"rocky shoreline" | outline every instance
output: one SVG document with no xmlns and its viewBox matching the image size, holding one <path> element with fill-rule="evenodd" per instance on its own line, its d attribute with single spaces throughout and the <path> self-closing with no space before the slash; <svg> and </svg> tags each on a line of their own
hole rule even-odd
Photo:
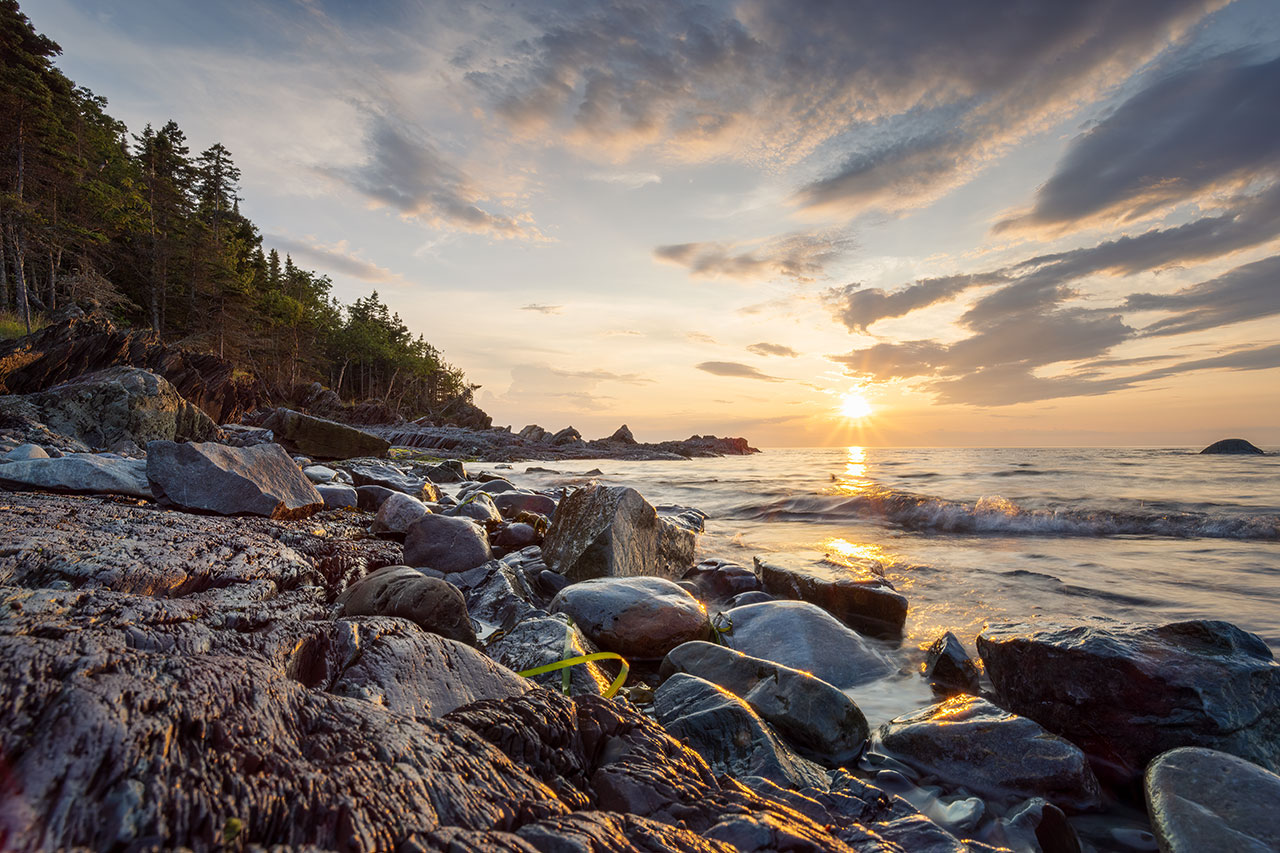
<svg viewBox="0 0 1280 853">
<path fill-rule="evenodd" d="M 1262 640 L 1226 622 L 988 626 L 978 638 L 979 665 L 950 634 L 930 648 L 924 673 L 937 702 L 872 729 L 847 691 L 897 673 L 892 654 L 911 602 L 884 579 L 855 580 L 824 565 L 759 559 L 747 567 L 699 551 L 704 516 L 692 507 L 654 507 L 633 489 L 595 484 L 540 492 L 448 455 L 475 455 L 462 445 L 389 454 L 394 436 L 275 409 L 248 425 L 217 425 L 160 377 L 128 367 L 0 402 L 0 847 L 7 849 L 282 849 L 448 851 L 1014 851 L 1276 849 L 1272 808 L 1280 794 L 1280 667 Z M 467 430 L 493 438 L 497 461 L 546 445 L 550 453 L 679 453 L 625 441 Z M 614 656 L 524 678 L 517 673 L 600 651 Z M 620 655 L 630 668 L 624 687 L 611 696 Z M 1149 813 L 1151 831 L 1111 815 Z"/>
</svg>

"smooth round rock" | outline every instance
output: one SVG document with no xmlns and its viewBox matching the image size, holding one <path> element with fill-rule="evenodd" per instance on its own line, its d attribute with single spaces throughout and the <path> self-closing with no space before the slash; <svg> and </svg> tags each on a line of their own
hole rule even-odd
<svg viewBox="0 0 1280 853">
<path fill-rule="evenodd" d="M 449 509 L 445 514 L 453 516 L 466 517 L 481 523 L 494 522 L 500 522 L 502 518 L 494 504 L 492 499 L 486 492 L 475 492 L 464 501 Z"/>
<path fill-rule="evenodd" d="M 392 491 L 382 502 L 378 509 L 371 527 L 375 533 L 402 534 L 406 533 L 409 527 L 430 513 L 429 509 L 417 498 L 402 492 Z"/>
<path fill-rule="evenodd" d="M 556 501 L 545 495 L 516 490 L 501 492 L 493 496 L 493 502 L 500 514 L 506 518 L 514 518 L 522 512 L 534 513 L 549 518 L 554 515 L 556 508 Z"/>
<path fill-rule="evenodd" d="M 484 529 L 469 519 L 434 515 L 427 515 L 407 528 L 403 558 L 407 564 L 417 567 L 429 567 L 447 573 L 465 571 L 487 562 L 492 555 L 487 535 Z"/>
<path fill-rule="evenodd" d="M 337 483 L 322 483 L 316 485 L 316 489 L 324 500 L 325 509 L 354 508 L 358 506 L 358 496 L 355 488 L 348 485 Z"/>
<path fill-rule="evenodd" d="M 1258 455 L 1264 455 L 1264 451 L 1257 447 L 1247 440 L 1238 438 L 1230 438 L 1217 441 L 1201 450 L 1200 454 Z"/>
<path fill-rule="evenodd" d="M 303 469 L 303 474 L 313 483 L 318 485 L 332 482 L 335 478 L 338 472 L 333 469 L 322 465 L 312 465 Z"/>
<path fill-rule="evenodd" d="M 384 501 L 392 494 L 397 493 L 393 490 L 385 487 L 373 485 L 356 486 L 359 509 L 376 512 Z"/>
<path fill-rule="evenodd" d="M 560 591 L 552 601 L 548 610 L 567 614 L 591 640 L 604 649 L 637 659 L 660 659 L 677 646 L 689 641 L 706 639 L 711 631 L 705 608 L 671 580 L 649 577 L 591 579 L 573 584 Z"/>
<path fill-rule="evenodd" d="M 493 544 L 510 549 L 520 549 L 535 544 L 538 540 L 537 532 L 531 525 L 517 522 L 505 523 L 495 534 L 493 540 Z"/>
<path fill-rule="evenodd" d="M 342 616 L 366 615 L 400 617 L 413 622 L 426 631 L 473 645 L 477 641 L 462 592 L 447 582 L 424 574 L 417 569 L 407 566 L 388 566 L 379 569 L 349 587 L 338 599 Z"/>
<path fill-rule="evenodd" d="M 762 590 L 761 582 L 753 570 L 734 562 L 717 558 L 710 558 L 702 561 L 683 574 L 682 580 L 691 582 L 698 591 L 695 595 L 701 600 L 718 602 L 732 599 L 739 594 Z"/>
<path fill-rule="evenodd" d="M 1160 755 L 1147 768 L 1144 781 L 1148 810 L 1161 850 L 1167 853 L 1191 853 L 1195 851 L 1245 851 L 1249 853 L 1280 850 L 1280 776 L 1240 758 L 1211 749 L 1188 747 L 1175 749 Z"/>
<path fill-rule="evenodd" d="M 4 457 L 5 461 L 23 461 L 35 459 L 43 459 L 50 458 L 50 454 L 41 446 L 36 444 L 27 443 L 18 446 L 7 452 Z"/>
</svg>

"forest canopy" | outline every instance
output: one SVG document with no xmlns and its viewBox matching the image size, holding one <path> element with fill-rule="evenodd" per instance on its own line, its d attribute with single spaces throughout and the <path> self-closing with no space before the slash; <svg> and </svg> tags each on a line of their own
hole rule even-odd
<svg viewBox="0 0 1280 853">
<path fill-rule="evenodd" d="M 298 268 L 289 256 L 264 247 L 260 230 L 240 212 L 239 173 L 230 151 L 216 141 L 197 154 L 174 120 L 133 133 L 106 112 L 107 100 L 72 82 L 54 64 L 61 47 L 35 31 L 15 0 L 0 0 L 0 309 L 26 333 L 66 305 L 97 306 L 127 325 L 149 328 L 164 341 L 189 349 L 217 353 L 282 393 L 303 382 L 322 381 L 345 399 L 380 399 L 403 411 L 419 415 L 459 396 L 469 400 L 474 389 L 421 335 L 415 336 L 375 292 L 346 306 L 332 296 L 329 277 Z"/>
</svg>

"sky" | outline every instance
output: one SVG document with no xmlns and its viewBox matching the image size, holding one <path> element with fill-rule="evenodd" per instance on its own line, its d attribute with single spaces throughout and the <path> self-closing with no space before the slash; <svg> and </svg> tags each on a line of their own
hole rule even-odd
<svg viewBox="0 0 1280 853">
<path fill-rule="evenodd" d="M 709 433 L 744 436 L 760 447 L 837 445 L 944 446 L 1201 445 L 1231 435 L 1280 446 L 1280 0 L 1145 0 L 738 2 L 434 2 L 403 0 L 25 0 L 22 11 L 63 48 L 62 71 L 109 101 L 109 112 L 135 131 L 175 119 L 196 151 L 222 141 L 242 171 L 242 211 L 263 230 L 264 244 L 331 278 L 346 303 L 374 291 L 479 386 L 475 400 L 501 425 L 574 426 L 591 439 L 627 423 L 642 442 Z M 851 394 L 872 411 L 856 420 L 840 414 Z"/>
</svg>

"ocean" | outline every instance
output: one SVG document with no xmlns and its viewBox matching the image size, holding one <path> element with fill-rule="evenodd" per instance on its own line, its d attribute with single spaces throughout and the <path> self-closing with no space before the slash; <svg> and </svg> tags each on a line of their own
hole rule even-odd
<svg viewBox="0 0 1280 853">
<path fill-rule="evenodd" d="M 519 484 L 541 489 L 571 486 L 592 480 L 635 487 L 654 505 L 675 504 L 699 509 L 708 515 L 699 555 L 728 558 L 750 567 L 753 557 L 828 559 L 856 574 L 880 572 L 911 602 L 902 645 L 891 650 L 901 666 L 898 676 L 853 693 L 872 726 L 935 701 L 918 672 L 928 645 L 945 631 L 953 631 L 976 658 L 974 639 L 985 624 L 1012 621 L 1075 623 L 1090 620 L 1154 623 L 1203 618 L 1227 620 L 1262 637 L 1275 650 L 1280 650 L 1280 456 L 1201 456 L 1196 448 L 921 449 L 923 448 L 846 448 L 772 449 L 753 456 L 671 461 L 587 460 L 517 463 L 506 474 Z"/>
</svg>

